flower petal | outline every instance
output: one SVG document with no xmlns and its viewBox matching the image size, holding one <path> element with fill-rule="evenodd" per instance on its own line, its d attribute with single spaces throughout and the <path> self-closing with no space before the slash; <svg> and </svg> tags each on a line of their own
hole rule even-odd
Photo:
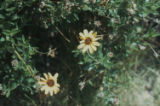
<svg viewBox="0 0 160 106">
<path fill-rule="evenodd" d="M 43 91 L 47 89 L 47 86 L 42 86 L 40 90 Z"/>
<path fill-rule="evenodd" d="M 93 45 L 98 46 L 100 46 L 100 43 L 98 42 L 93 42 Z"/>
<path fill-rule="evenodd" d="M 89 35 L 88 34 L 88 30 L 87 29 L 83 29 L 85 30 L 83 31 L 85 36 Z"/>
<path fill-rule="evenodd" d="M 46 82 L 46 79 L 42 78 L 40 78 L 40 81 Z"/>
<path fill-rule="evenodd" d="M 57 86 L 59 89 L 60 85 L 58 83 L 54 86 Z"/>
<path fill-rule="evenodd" d="M 97 32 L 94 32 L 93 35 L 95 38 L 97 36 Z"/>
<path fill-rule="evenodd" d="M 47 82 L 39 81 L 38 84 L 41 85 L 45 85 L 46 83 Z"/>
<path fill-rule="evenodd" d="M 91 31 L 90 30 L 89 35 L 93 35 L 93 31 Z"/>
<path fill-rule="evenodd" d="M 95 51 L 98 49 L 93 45 L 91 45 L 91 48 Z"/>
<path fill-rule="evenodd" d="M 56 94 L 60 91 L 59 88 L 54 88 L 54 94 Z"/>
<path fill-rule="evenodd" d="M 97 37 L 96 39 L 95 37 L 95 41 L 102 39 L 102 37 Z"/>
<path fill-rule="evenodd" d="M 94 51 L 92 48 L 92 47 L 89 47 L 89 51 L 92 55 Z"/>
<path fill-rule="evenodd" d="M 48 73 L 49 78 L 53 78 L 52 74 L 49 72 Z"/>
<path fill-rule="evenodd" d="M 53 91 L 51 90 L 49 91 L 51 96 L 53 96 Z"/>
<path fill-rule="evenodd" d="M 84 34 L 80 32 L 79 35 L 80 35 L 80 39 L 83 40 L 85 39 L 85 35 Z"/>
<path fill-rule="evenodd" d="M 58 73 L 55 73 L 54 78 L 57 79 L 58 77 Z"/>
<path fill-rule="evenodd" d="M 48 79 L 48 75 L 45 73 L 42 74 L 44 75 L 46 79 Z"/>
<path fill-rule="evenodd" d="M 85 44 L 83 43 L 81 44 L 76 48 L 81 49 L 85 47 Z"/>
<path fill-rule="evenodd" d="M 82 40 L 81 39 L 80 44 L 84 43 L 84 40 Z"/>
<path fill-rule="evenodd" d="M 82 49 L 82 53 L 85 53 L 89 48 L 90 47 L 86 46 Z"/>
<path fill-rule="evenodd" d="M 48 89 L 45 89 L 45 93 L 46 95 L 50 92 L 49 91 Z"/>
</svg>

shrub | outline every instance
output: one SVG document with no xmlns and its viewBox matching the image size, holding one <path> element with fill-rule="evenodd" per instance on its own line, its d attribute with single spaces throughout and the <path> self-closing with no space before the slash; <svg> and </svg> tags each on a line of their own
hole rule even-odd
<svg viewBox="0 0 160 106">
<path fill-rule="evenodd" d="M 160 35 L 157 30 L 159 22 L 158 18 L 160 2 L 156 0 L 84 0 L 80 1 L 76 0 L 2 0 L 0 3 L 0 49 L 1 56 L 0 57 L 1 62 L 0 67 L 0 82 L 2 86 L 1 93 L 2 104 L 15 106 L 22 105 L 36 105 L 75 106 L 106 106 L 115 105 L 115 100 L 116 96 L 114 90 L 124 83 L 128 82 L 130 78 L 128 71 L 138 66 L 137 59 L 144 55 L 150 50 L 149 47 L 156 42 L 158 42 L 155 38 Z M 58 82 L 60 85 L 60 90 L 58 94 L 52 96 L 46 95 L 40 90 L 41 86 L 37 82 L 42 78 L 42 74 L 49 72 L 52 74 L 59 73 Z M 85 38 L 80 37 L 85 29 L 95 32 L 90 34 L 99 38 L 96 49 L 92 46 L 89 51 L 83 52 L 82 47 L 77 48 L 81 41 L 87 42 Z M 95 39 L 88 39 L 88 44 Z M 137 54 L 139 57 L 136 58 Z"/>
</svg>

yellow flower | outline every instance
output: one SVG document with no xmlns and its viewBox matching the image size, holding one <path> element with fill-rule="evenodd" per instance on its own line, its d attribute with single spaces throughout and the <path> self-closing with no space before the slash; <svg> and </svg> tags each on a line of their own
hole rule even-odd
<svg viewBox="0 0 160 106">
<path fill-rule="evenodd" d="M 46 96 L 47 94 L 51 94 L 49 95 L 53 96 L 53 93 L 56 94 L 60 91 L 59 87 L 61 86 L 57 83 L 58 73 L 57 73 L 53 76 L 52 77 L 51 73 L 46 74 L 45 72 L 44 74 L 45 78 L 43 78 L 41 77 L 39 82 L 37 83 L 40 85 L 40 89 L 41 91 L 45 91 Z"/>
<path fill-rule="evenodd" d="M 95 51 L 97 50 L 96 46 L 100 46 L 100 43 L 96 41 L 102 38 L 98 37 L 97 36 L 97 32 L 92 32 L 94 31 L 87 32 L 89 31 L 85 29 L 82 34 L 81 32 L 79 33 L 80 37 L 81 40 L 79 45 L 78 48 L 79 49 L 83 52 L 81 53 L 85 53 L 88 49 L 91 54 Z"/>
</svg>

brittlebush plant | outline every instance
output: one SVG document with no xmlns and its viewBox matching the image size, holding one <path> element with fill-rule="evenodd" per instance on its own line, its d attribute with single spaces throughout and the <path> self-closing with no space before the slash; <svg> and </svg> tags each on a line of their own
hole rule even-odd
<svg viewBox="0 0 160 106">
<path fill-rule="evenodd" d="M 0 67 L 0 104 L 7 106 L 21 106 L 25 104 L 27 106 L 74 106 L 109 106 L 116 105 L 116 95 L 114 92 L 118 87 L 129 80 L 129 70 L 139 66 L 138 61 L 151 50 L 153 50 L 157 57 L 155 58 L 159 59 L 157 52 L 154 49 L 154 45 L 159 43 L 158 38 L 159 34 L 157 30 L 159 27 L 159 19 L 157 18 L 159 15 L 160 0 L 78 0 L 1 0 L 0 5 Z M 44 72 L 45 78 L 42 77 Z"/>
</svg>

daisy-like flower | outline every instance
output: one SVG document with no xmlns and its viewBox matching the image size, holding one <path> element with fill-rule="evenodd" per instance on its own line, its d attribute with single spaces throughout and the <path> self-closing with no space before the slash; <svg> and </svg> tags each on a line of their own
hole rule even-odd
<svg viewBox="0 0 160 106">
<path fill-rule="evenodd" d="M 49 48 L 48 56 L 51 56 L 53 59 L 55 56 L 56 48 L 54 49 Z"/>
<path fill-rule="evenodd" d="M 94 31 L 87 32 L 89 31 L 85 29 L 82 34 L 82 32 L 79 33 L 79 35 L 81 40 L 79 45 L 78 48 L 79 49 L 83 52 L 81 53 L 85 53 L 88 49 L 91 54 L 95 51 L 97 50 L 96 46 L 100 46 L 100 43 L 96 41 L 102 38 L 101 37 L 97 37 L 97 32 L 92 32 Z"/>
<path fill-rule="evenodd" d="M 43 74 L 45 78 L 43 78 L 41 77 L 39 82 L 38 83 L 40 86 L 40 90 L 45 92 L 46 95 L 49 94 L 52 96 L 54 95 L 52 94 L 56 94 L 60 91 L 59 87 L 61 86 L 57 83 L 58 73 L 57 73 L 53 76 L 52 77 L 51 73 L 46 74 L 45 72 L 44 74 Z"/>
</svg>

